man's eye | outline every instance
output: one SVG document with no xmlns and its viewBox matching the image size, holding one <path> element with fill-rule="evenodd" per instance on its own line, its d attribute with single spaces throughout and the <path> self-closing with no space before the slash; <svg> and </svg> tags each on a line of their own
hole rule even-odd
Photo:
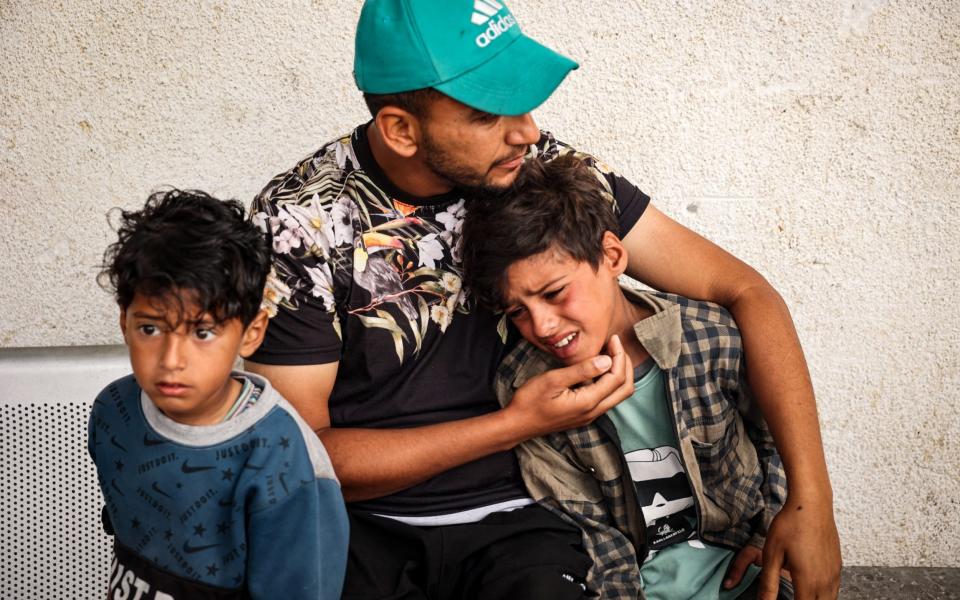
<svg viewBox="0 0 960 600">
<path fill-rule="evenodd" d="M 474 120 L 479 123 L 488 124 L 495 122 L 500 118 L 500 116 L 492 113 L 482 112 L 477 112 L 474 116 Z"/>
<path fill-rule="evenodd" d="M 146 325 L 141 325 L 137 328 L 141 333 L 147 336 L 153 336 L 159 334 L 160 330 L 155 325 L 145 324 Z"/>
</svg>

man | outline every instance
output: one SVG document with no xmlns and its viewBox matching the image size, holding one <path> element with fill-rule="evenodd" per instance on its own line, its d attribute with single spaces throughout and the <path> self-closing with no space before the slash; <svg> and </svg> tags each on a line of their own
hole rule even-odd
<svg viewBox="0 0 960 600">
<path fill-rule="evenodd" d="M 466 196 L 495 194 L 511 185 L 525 160 L 547 160 L 572 150 L 538 130 L 529 112 L 543 102 L 577 64 L 523 35 L 512 13 L 498 0 L 368 0 L 357 28 L 354 75 L 374 118 L 277 177 L 257 196 L 252 217 L 274 237 L 275 273 L 266 298 L 275 312 L 265 342 L 248 367 L 268 377 L 318 432 L 334 463 L 351 515 L 351 547 L 344 597 L 580 597 L 586 568 L 577 530 L 530 503 L 510 449 L 523 440 L 588 423 L 632 393 L 632 367 L 620 344 L 612 341 L 608 354 L 535 378 L 518 390 L 509 406 L 500 410 L 488 384 L 511 338 L 502 319 L 475 306 L 461 288 L 457 245 Z M 741 326 L 754 393 L 777 440 L 791 486 L 788 501 L 767 534 L 761 597 L 774 598 L 781 566 L 792 569 L 798 598 L 834 597 L 838 588 L 840 556 L 811 383 L 793 326 L 783 300 L 756 271 L 657 211 L 638 189 L 597 162 L 591 162 L 614 202 L 623 241 L 631 257 L 627 272 L 650 286 L 727 306 Z M 730 575 L 738 579 L 747 564 L 734 564 Z"/>
</svg>

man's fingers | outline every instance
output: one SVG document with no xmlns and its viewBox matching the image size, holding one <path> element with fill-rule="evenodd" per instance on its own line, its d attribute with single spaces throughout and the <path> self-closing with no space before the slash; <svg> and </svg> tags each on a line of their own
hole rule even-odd
<svg viewBox="0 0 960 600">
<path fill-rule="evenodd" d="M 591 382 L 610 370 L 613 362 L 610 356 L 600 355 L 570 366 L 551 370 L 543 374 L 550 386 L 560 390 L 568 389 L 583 383 Z"/>
<path fill-rule="evenodd" d="M 608 351 L 613 358 L 617 356 L 625 353 L 622 343 L 618 335 L 614 334 L 609 341 L 607 345 Z"/>
<path fill-rule="evenodd" d="M 742 554 L 738 554 L 734 561 L 732 563 L 722 586 L 726 589 L 730 589 L 739 584 L 751 561 L 749 558 Z"/>
<path fill-rule="evenodd" d="M 740 583 L 749 565 L 760 563 L 760 549 L 748 545 L 738 552 L 731 564 L 723 584 L 724 589 L 731 589 Z"/>
<path fill-rule="evenodd" d="M 757 600 L 776 600 L 778 595 L 780 582 L 780 574 L 781 570 L 784 566 L 784 555 L 780 545 L 776 543 L 768 537 L 766 546 L 763 551 L 763 563 L 759 579 L 759 588 Z"/>
<path fill-rule="evenodd" d="M 617 336 L 613 335 L 608 346 L 612 363 L 610 369 L 594 382 L 577 390 L 577 394 L 595 403 L 591 412 L 591 418 L 595 418 L 612 408 L 630 396 L 633 392 L 632 364 Z"/>
</svg>

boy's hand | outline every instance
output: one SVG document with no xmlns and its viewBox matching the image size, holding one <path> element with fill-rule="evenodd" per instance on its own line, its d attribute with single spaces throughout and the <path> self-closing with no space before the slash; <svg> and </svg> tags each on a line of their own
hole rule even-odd
<svg viewBox="0 0 960 600">
<path fill-rule="evenodd" d="M 748 544 L 739 551 L 729 567 L 727 575 L 723 583 L 724 589 L 732 589 L 740 583 L 750 564 L 762 566 L 762 558 L 763 552 L 760 548 Z"/>
<path fill-rule="evenodd" d="M 776 600 L 781 568 L 789 570 L 792 576 L 796 600 L 832 599 L 838 598 L 841 564 L 839 538 L 830 503 L 792 500 L 788 497 L 786 504 L 773 521 L 766 537 L 758 600 Z"/>
<path fill-rule="evenodd" d="M 572 366 L 548 371 L 530 379 L 516 391 L 510 403 L 504 410 L 512 415 L 525 439 L 581 426 L 589 423 L 631 395 L 633 391 L 633 366 L 618 337 L 613 335 L 608 345 L 609 356 L 601 355 Z M 572 389 L 579 384 L 585 384 Z"/>
</svg>

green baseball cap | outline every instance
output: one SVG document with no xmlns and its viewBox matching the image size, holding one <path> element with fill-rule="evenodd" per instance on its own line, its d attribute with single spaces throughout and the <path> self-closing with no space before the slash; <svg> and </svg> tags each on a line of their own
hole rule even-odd
<svg viewBox="0 0 960 600">
<path fill-rule="evenodd" d="M 355 42 L 354 76 L 359 90 L 374 94 L 387 94 L 431 87 L 473 108 L 498 115 L 520 115 L 531 111 L 545 101 L 577 63 L 540 44 L 522 33 L 515 18 L 501 0 L 366 0 L 359 19 Z"/>
</svg>

